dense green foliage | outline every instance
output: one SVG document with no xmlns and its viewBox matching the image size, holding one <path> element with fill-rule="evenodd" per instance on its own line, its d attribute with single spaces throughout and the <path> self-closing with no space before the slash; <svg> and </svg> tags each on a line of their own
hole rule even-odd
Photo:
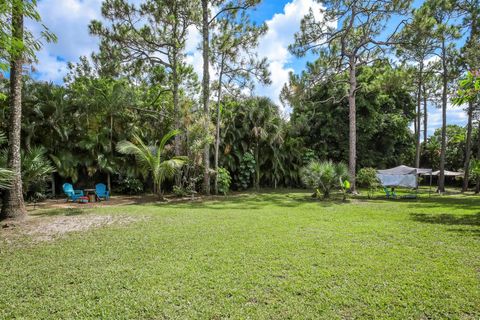
<svg viewBox="0 0 480 320">
<path fill-rule="evenodd" d="M 227 169 L 220 167 L 217 172 L 218 178 L 218 190 L 221 194 L 225 195 L 229 192 L 231 184 L 231 177 L 229 172 Z"/>
<path fill-rule="evenodd" d="M 166 134 L 160 141 L 158 145 L 146 145 L 139 136 L 134 135 L 134 142 L 126 141 L 120 141 L 117 145 L 117 151 L 123 154 L 134 156 L 140 170 L 145 177 L 150 173 L 154 184 L 154 193 L 162 194 L 161 186 L 165 180 L 172 179 L 185 162 L 187 157 L 179 156 L 174 156 L 170 158 L 166 154 L 166 146 L 168 141 L 180 133 L 181 132 L 175 130 Z"/>
<path fill-rule="evenodd" d="M 365 167 L 365 168 L 360 169 L 357 174 L 357 182 L 358 182 L 360 186 L 367 188 L 368 192 L 368 196 L 370 199 L 374 193 L 380 185 L 380 182 L 377 176 L 377 170 L 374 168 L 369 167 Z"/>
<path fill-rule="evenodd" d="M 249 13 L 260 1 L 232 2 L 226 1 L 208 2 L 207 9 L 216 4 L 223 9 L 217 14 L 206 12 L 211 17 L 206 30 L 210 32 L 210 63 L 216 70 L 201 88 L 199 78 L 186 58 L 186 44 L 191 27 L 205 27 L 201 1 L 158 1 L 144 0 L 129 5 L 128 1 L 104 0 L 102 6 L 103 21 L 93 21 L 88 28 L 92 35 L 100 38 L 99 48 L 88 57 L 82 56 L 77 63 L 71 63 L 63 85 L 35 81 L 35 71 L 24 75 L 21 146 L 25 150 L 42 150 L 54 168 L 52 186 L 46 183 L 45 174 L 41 179 L 44 193 L 51 189 L 58 192 L 62 183 L 68 181 L 85 187 L 101 181 L 121 193 L 133 193 L 175 189 L 177 193 L 188 194 L 205 190 L 204 182 L 222 174 L 208 168 L 224 168 L 230 173 L 232 189 L 301 187 L 300 169 L 314 160 L 350 163 L 350 173 L 365 167 L 386 168 L 401 164 L 416 165 L 420 153 L 419 166 L 455 170 L 468 168 L 468 160 L 480 157 L 476 118 L 478 103 L 474 94 L 478 83 L 477 60 L 478 26 L 473 22 L 478 15 L 477 0 L 427 1 L 411 13 L 407 13 L 409 2 L 377 3 L 376 7 L 357 1 L 355 8 L 365 8 L 363 12 L 353 12 L 345 1 L 327 1 L 327 17 L 331 18 L 343 12 L 346 17 L 342 24 L 325 25 L 326 21 L 316 21 L 313 13 L 306 14 L 290 51 L 303 57 L 317 39 L 316 25 L 344 35 L 343 39 L 332 39 L 323 47 L 314 46 L 313 53 L 318 54 L 299 75 L 292 74 L 282 93 L 283 109 L 268 98 L 255 96 L 254 86 L 259 83 L 269 84 L 268 59 L 256 55 L 256 48 L 267 31 L 267 24 L 254 24 Z M 140 139 L 145 146 L 157 145 L 163 136 L 174 129 L 181 131 L 164 150 L 170 156 L 185 156 L 185 162 L 173 181 L 153 179 L 127 155 L 118 152 L 118 143 Z M 460 87 L 447 88 L 447 95 L 457 91 L 461 103 L 467 94 L 473 106 L 468 114 L 473 130 L 452 126 L 436 131 L 424 144 L 419 144 L 420 131 L 428 131 L 426 116 L 423 130 L 419 123 L 429 104 L 445 105 L 444 92 L 438 96 L 445 81 L 452 83 L 461 78 Z M 393 12 L 412 18 L 393 35 L 397 42 L 379 44 L 377 40 Z M 8 99 L 0 99 L 0 131 L 6 131 L 11 112 Z M 364 41 L 360 41 L 346 22 L 354 16 L 360 17 L 367 14 L 375 20 L 353 20 L 355 28 L 365 33 Z M 17 0 L 10 0 L 0 8 L 0 18 L 8 22 L 10 6 Z M 40 21 L 34 1 L 28 4 L 25 16 Z M 28 52 L 32 59 L 40 44 L 31 39 L 27 31 Z M 1 25 L 0 39 L 4 44 L 11 35 L 11 26 Z M 9 99 L 9 79 L 0 79 L 0 93 Z M 351 126 L 352 111 L 350 98 L 354 98 L 356 120 L 353 138 Z M 14 47 L 1 50 L 0 62 L 5 62 Z M 459 30 L 468 35 L 462 49 L 458 41 Z M 346 65 L 354 66 L 355 87 L 352 95 L 352 75 Z M 443 22 L 440 18 L 454 15 L 462 19 Z M 440 57 L 439 61 L 422 62 L 435 55 Z M 55 40 L 46 28 L 45 40 Z M 352 161 L 352 138 L 355 143 L 355 156 Z M 206 102 L 204 92 L 212 92 Z M 349 175 L 353 186 L 356 175 Z M 401 60 L 392 59 L 394 52 Z"/>
<path fill-rule="evenodd" d="M 371 167 L 384 168 L 394 166 L 400 163 L 411 163 L 414 151 L 414 138 L 407 125 L 414 119 L 415 107 L 410 91 L 408 75 L 401 70 L 395 69 L 385 63 L 380 63 L 372 67 L 364 67 L 359 71 L 358 80 L 363 89 L 357 93 L 358 150 L 363 151 L 358 153 L 357 161 L 359 167 Z M 300 76 L 291 78 L 286 98 L 293 106 L 291 121 L 295 136 L 301 137 L 306 146 L 314 150 L 316 155 L 319 159 L 330 159 L 334 161 L 345 161 L 348 157 L 348 106 L 347 101 L 343 100 L 338 103 L 331 96 L 339 98 L 344 94 L 342 87 L 333 82 L 326 82 L 307 89 L 308 80 L 316 71 L 316 65 L 312 63 L 307 71 Z"/>
<path fill-rule="evenodd" d="M 46 155 L 46 150 L 41 147 L 34 147 L 34 148 L 21 152 L 21 172 L 24 195 L 28 198 L 40 198 L 44 197 L 44 191 L 47 187 L 47 179 L 50 179 L 50 176 L 55 170 L 50 161 Z M 7 154 L 5 150 L 0 152 L 0 167 L 7 167 Z"/>
</svg>

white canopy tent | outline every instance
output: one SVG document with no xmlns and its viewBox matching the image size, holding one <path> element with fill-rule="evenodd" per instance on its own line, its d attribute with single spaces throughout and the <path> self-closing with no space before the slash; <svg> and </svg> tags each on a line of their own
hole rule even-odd
<svg viewBox="0 0 480 320">
<path fill-rule="evenodd" d="M 464 172 L 457 172 L 445 170 L 444 173 L 445 176 L 454 177 L 464 177 Z M 436 172 L 432 172 L 433 177 L 434 176 L 438 176 L 440 175 L 440 171 L 434 171 Z"/>
<path fill-rule="evenodd" d="M 385 187 L 397 187 L 418 188 L 418 175 L 432 175 L 432 169 L 427 169 L 415 168 L 402 165 L 394 168 L 383 170 L 377 170 L 377 176 L 380 181 L 381 185 Z M 431 177 L 430 179 L 430 186 L 431 184 Z"/>
</svg>

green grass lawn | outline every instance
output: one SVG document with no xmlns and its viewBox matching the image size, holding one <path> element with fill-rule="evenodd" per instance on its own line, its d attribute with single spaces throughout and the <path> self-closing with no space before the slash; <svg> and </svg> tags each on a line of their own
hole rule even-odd
<svg viewBox="0 0 480 320">
<path fill-rule="evenodd" d="M 0 318 L 49 319 L 165 319 L 375 319 L 480 319 L 480 198 L 471 196 L 425 197 L 418 200 L 352 200 L 348 203 L 312 201 L 307 193 L 291 192 L 240 196 L 202 203 L 151 204 L 100 208 L 72 212 L 77 215 L 126 215 L 146 217 L 130 224 L 115 224 L 82 232 L 74 232 L 53 241 L 30 243 L 27 238 L 15 243 L 0 242 Z M 40 211 L 45 215 L 69 215 L 71 211 Z"/>
</svg>

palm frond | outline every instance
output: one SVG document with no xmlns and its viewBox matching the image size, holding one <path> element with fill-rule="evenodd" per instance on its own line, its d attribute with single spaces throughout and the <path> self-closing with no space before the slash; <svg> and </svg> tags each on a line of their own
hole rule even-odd
<svg viewBox="0 0 480 320">
<path fill-rule="evenodd" d="M 12 171 L 9 170 L 4 168 L 0 168 L 0 189 L 9 189 L 11 186 L 13 178 L 14 175 Z"/>
<path fill-rule="evenodd" d="M 2 144 L 6 143 L 7 139 L 5 134 L 2 132 L 0 132 L 0 145 L 4 145 Z"/>
</svg>

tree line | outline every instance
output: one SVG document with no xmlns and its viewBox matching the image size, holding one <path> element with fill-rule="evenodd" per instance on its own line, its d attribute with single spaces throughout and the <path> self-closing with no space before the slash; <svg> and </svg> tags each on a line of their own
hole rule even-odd
<svg viewBox="0 0 480 320">
<path fill-rule="evenodd" d="M 348 163 L 351 192 L 356 192 L 356 169 L 363 167 L 388 167 L 402 163 L 440 168 L 438 189 L 445 191 L 444 169 L 470 171 L 471 160 L 480 159 L 480 132 L 475 124 L 479 111 L 478 87 L 473 86 L 468 97 L 452 99 L 463 92 L 459 82 L 479 67 L 478 32 L 479 0 L 427 0 L 414 9 L 409 1 L 325 1 L 320 13 L 311 12 L 304 17 L 290 49 L 294 55 L 314 57 L 303 72 L 291 75 L 281 94 L 281 101 L 293 111 L 287 118 L 269 98 L 255 96 L 254 85 L 270 83 L 268 57 L 257 57 L 256 49 L 268 27 L 253 21 L 250 13 L 260 4 L 259 0 L 212 0 L 140 1 L 137 5 L 125 0 L 104 0 L 101 9 L 103 21 L 92 21 L 89 26 L 90 35 L 101 40 L 97 51 L 70 64 L 63 86 L 34 80 L 35 53 L 44 43 L 57 40 L 46 26 L 39 38 L 25 29 L 24 18 L 42 23 L 34 1 L 9 0 L 0 6 L 0 63 L 4 76 L 0 83 L 0 130 L 9 135 L 4 139 L 4 181 L 2 217 L 15 217 L 25 215 L 24 197 L 40 197 L 48 187 L 54 193 L 61 181 L 84 183 L 95 180 L 106 180 L 109 187 L 126 193 L 152 188 L 161 193 L 164 173 L 170 171 L 157 160 L 157 168 L 167 171 L 149 171 L 134 161 L 139 155 L 134 146 L 145 145 L 144 154 L 172 159 L 183 159 L 166 187 L 180 194 L 191 192 L 218 193 L 226 173 L 235 189 L 301 186 L 300 169 L 315 159 Z M 198 46 L 202 52 L 203 72 L 200 78 L 187 61 L 186 41 L 194 28 L 203 36 Z M 465 107 L 468 119 L 466 128 L 447 126 L 447 106 L 453 101 Z M 427 108 L 431 103 L 442 109 L 442 128 L 429 138 Z M 470 179 L 467 173 L 463 188 L 468 189 Z M 174 139 L 171 145 L 163 137 Z M 479 74 L 472 73 L 474 83 Z"/>
</svg>

